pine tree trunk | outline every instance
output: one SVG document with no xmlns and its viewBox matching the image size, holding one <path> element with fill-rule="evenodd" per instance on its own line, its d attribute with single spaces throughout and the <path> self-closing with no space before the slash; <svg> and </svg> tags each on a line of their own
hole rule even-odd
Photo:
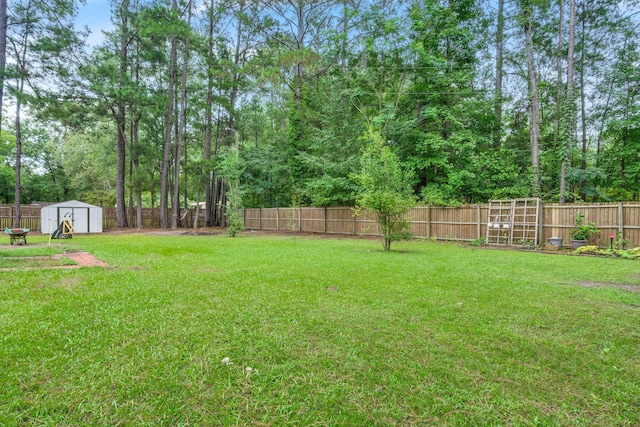
<svg viewBox="0 0 640 427">
<path fill-rule="evenodd" d="M 140 160 L 139 158 L 140 154 L 138 149 L 139 145 L 139 125 L 141 118 L 141 112 L 138 110 L 132 120 L 131 125 L 131 130 L 130 141 L 131 145 L 130 154 L 133 165 L 133 170 L 132 174 L 135 178 L 132 187 L 135 195 L 136 215 L 135 220 L 136 228 L 143 229 L 142 200 L 142 184 L 139 172 Z M 136 42 L 135 49 L 135 65 L 133 69 L 133 78 L 136 83 L 140 83 L 140 44 Z M 139 5 L 138 0 L 133 4 L 136 9 Z M 135 31 L 139 31 L 138 27 Z"/>
<path fill-rule="evenodd" d="M 564 28 L 564 0 L 559 0 L 559 7 L 560 11 L 559 16 L 558 42 L 556 59 L 557 63 L 556 108 L 555 135 L 555 147 L 558 151 L 560 155 L 561 163 L 559 182 L 559 202 L 563 205 L 566 201 L 566 155 L 564 133 L 563 127 L 564 123 L 564 105 L 562 73 L 563 36 Z"/>
<path fill-rule="evenodd" d="M 213 110 L 213 101 L 214 79 L 211 70 L 213 66 L 214 50 L 214 22 L 213 18 L 214 8 L 214 2 L 211 0 L 210 10 L 209 8 L 207 63 L 209 68 L 207 82 L 207 94 L 205 111 L 204 148 L 204 157 L 205 163 L 204 168 L 205 180 L 204 178 L 205 194 L 205 226 L 210 227 L 214 225 L 214 212 L 215 208 L 213 192 L 213 178 L 210 165 L 212 142 Z"/>
<path fill-rule="evenodd" d="M 160 228 L 168 228 L 169 222 L 167 217 L 169 206 L 168 200 L 169 196 L 168 187 L 169 189 L 170 161 L 172 138 L 175 95 L 174 93 L 175 87 L 175 71 L 177 59 L 177 35 L 172 35 L 171 42 L 170 61 L 167 92 L 168 90 L 168 98 L 163 149 L 163 156 L 161 168 L 160 185 L 160 203 L 159 224 Z M 172 0 L 172 10 L 176 11 L 177 7 L 176 0 Z"/>
<path fill-rule="evenodd" d="M 12 228 L 20 228 L 21 220 L 21 170 L 22 148 L 21 117 L 21 98 L 18 96 L 16 104 L 15 129 L 16 150 L 15 171 L 14 203 L 14 218 Z M 21 76 L 19 86 L 20 88 L 18 93 L 22 93 L 24 85 L 24 78 Z"/>
<path fill-rule="evenodd" d="M 20 228 L 21 224 L 21 173 L 22 147 L 21 116 L 22 96 L 24 89 L 26 66 L 26 59 L 28 46 L 27 42 L 29 38 L 29 30 L 26 29 L 22 40 L 24 48 L 18 63 L 21 73 L 16 84 L 17 95 L 16 100 L 15 129 L 16 152 L 15 169 L 14 202 L 14 215 L 13 228 Z"/>
<path fill-rule="evenodd" d="M 498 5 L 497 27 L 496 36 L 496 63 L 495 86 L 495 100 L 494 113 L 495 117 L 494 134 L 494 140 L 493 144 L 495 149 L 500 148 L 502 128 L 502 113 L 503 95 L 502 91 L 503 77 L 503 47 L 504 25 L 504 0 L 499 0 Z"/>
<path fill-rule="evenodd" d="M 126 110 L 123 99 L 118 99 L 115 114 L 117 133 L 117 144 L 116 191 L 116 227 L 128 227 L 126 212 L 125 191 L 126 161 Z M 120 58 L 118 84 L 120 91 L 124 90 L 128 59 L 128 26 L 129 0 L 124 0 L 120 8 L 121 13 L 120 44 Z"/>
<path fill-rule="evenodd" d="M 538 89 L 538 84 L 533 52 L 532 21 L 532 10 L 526 7 L 523 14 L 524 22 L 525 44 L 527 61 L 530 105 L 529 108 L 530 115 L 529 119 L 530 125 L 531 168 L 532 178 L 532 195 L 537 198 L 540 194 L 540 172 L 539 143 L 540 123 L 539 125 L 540 111 Z"/>
<path fill-rule="evenodd" d="M 182 77 L 181 86 L 181 100 L 180 111 L 176 142 L 174 161 L 174 189 L 171 220 L 171 228 L 175 230 L 178 226 L 178 221 L 180 206 L 180 196 L 179 192 L 180 188 L 180 171 L 181 151 L 185 136 L 187 97 L 187 77 L 189 54 L 189 38 L 187 37 L 184 44 Z M 190 16 L 188 21 L 190 24 Z"/>
<path fill-rule="evenodd" d="M 6 60 L 7 38 L 7 23 L 8 19 L 7 6 L 7 0 L 0 0 L 0 131 L 2 128 L 3 106 L 3 102 L 5 74 Z"/>
<path fill-rule="evenodd" d="M 581 114 L 581 169 L 586 172 L 587 166 L 587 146 L 586 111 L 585 77 L 585 53 L 586 49 L 585 44 L 585 23 L 586 17 L 583 13 L 582 23 L 581 43 L 583 47 L 581 51 L 580 63 L 580 92 Z M 586 187 L 586 181 L 582 180 L 581 185 L 582 199 L 586 201 L 586 195 L 585 191 Z M 574 11 L 575 9 L 575 0 L 571 0 L 574 4 Z"/>
<path fill-rule="evenodd" d="M 121 103 L 117 108 L 117 160 L 116 183 L 116 227 L 126 227 L 128 226 L 126 214 L 125 191 L 125 179 L 126 157 L 126 141 L 124 117 L 124 107 Z"/>
</svg>

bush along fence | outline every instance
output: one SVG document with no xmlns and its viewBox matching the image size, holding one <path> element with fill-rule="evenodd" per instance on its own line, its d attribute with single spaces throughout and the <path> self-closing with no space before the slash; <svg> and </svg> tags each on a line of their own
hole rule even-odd
<svg viewBox="0 0 640 427">
<path fill-rule="evenodd" d="M 600 232 L 590 237 L 589 244 L 605 247 L 609 246 L 611 234 L 618 241 L 627 240 L 629 248 L 640 246 L 640 202 L 622 202 L 617 203 L 567 204 L 541 204 L 538 228 L 539 244 L 546 243 L 550 237 L 562 238 L 564 246 L 569 246 L 576 216 L 582 212 L 586 223 L 594 222 Z M 373 215 L 365 211 L 355 215 L 352 207 L 297 207 L 293 208 L 265 208 L 245 209 L 242 214 L 246 228 L 251 230 L 286 231 L 347 235 L 378 236 L 378 229 Z M 483 241 L 487 235 L 489 204 L 475 204 L 456 207 L 422 206 L 411 209 L 408 214 L 413 236 L 419 238 L 458 241 Z M 22 206 L 21 211 L 22 218 L 21 227 L 40 230 L 40 207 Z M 159 208 L 144 208 L 142 228 L 157 228 L 159 223 Z M 0 228 L 11 228 L 13 221 L 13 206 L 0 205 Z M 103 229 L 115 228 L 115 207 L 103 208 Z M 195 209 L 182 214 L 181 227 L 192 228 L 195 217 Z M 137 227 L 134 213 L 129 218 L 130 227 Z M 204 226 L 204 219 L 201 213 L 198 223 L 199 228 Z M 532 244 L 536 243 L 527 241 L 513 243 Z"/>
</svg>

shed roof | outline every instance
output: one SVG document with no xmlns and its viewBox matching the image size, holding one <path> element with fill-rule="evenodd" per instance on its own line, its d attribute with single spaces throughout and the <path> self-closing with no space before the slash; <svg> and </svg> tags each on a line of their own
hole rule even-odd
<svg viewBox="0 0 640 427">
<path fill-rule="evenodd" d="M 71 201 L 67 201 L 50 205 L 42 208 L 99 208 L 101 207 L 75 200 L 69 200 Z"/>
</svg>

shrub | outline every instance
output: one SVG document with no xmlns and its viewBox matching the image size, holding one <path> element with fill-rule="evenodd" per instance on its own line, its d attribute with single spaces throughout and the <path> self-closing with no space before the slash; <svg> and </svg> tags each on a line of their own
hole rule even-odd
<svg viewBox="0 0 640 427">
<path fill-rule="evenodd" d="M 354 180 L 360 185 L 361 191 L 357 199 L 358 205 L 365 208 L 374 213 L 378 224 L 383 246 L 385 251 L 389 250 L 392 241 L 410 238 L 409 225 L 406 214 L 415 203 L 415 198 L 412 191 L 411 180 L 412 176 L 411 172 L 404 169 L 396 154 L 386 145 L 378 132 L 370 128 L 365 135 L 368 144 L 361 158 L 361 169 L 359 173 L 353 175 Z"/>
<path fill-rule="evenodd" d="M 584 223 L 584 214 L 580 212 L 576 215 L 575 221 L 574 228 L 571 232 L 571 235 L 574 240 L 588 240 L 591 234 L 595 234 L 601 232 L 596 226 L 595 221 L 587 224 Z"/>
</svg>

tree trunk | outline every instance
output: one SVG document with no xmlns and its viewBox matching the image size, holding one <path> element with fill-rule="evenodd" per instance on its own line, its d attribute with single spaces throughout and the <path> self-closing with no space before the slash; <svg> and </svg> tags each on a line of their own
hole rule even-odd
<svg viewBox="0 0 640 427">
<path fill-rule="evenodd" d="M 242 23 L 239 19 L 236 34 L 236 42 L 233 59 L 235 68 L 234 72 L 232 85 L 229 100 L 229 114 L 228 125 L 229 129 L 226 133 L 228 137 L 235 129 L 235 108 L 237 100 L 240 82 L 240 71 L 239 71 L 241 59 L 241 53 L 242 33 L 244 30 Z M 244 13 L 244 0 L 240 4 L 240 13 Z"/>
<path fill-rule="evenodd" d="M 187 91 L 187 77 L 189 54 L 189 38 L 187 37 L 184 43 L 183 64 L 181 86 L 181 99 L 180 112 L 178 124 L 174 162 L 174 189 L 171 220 L 171 228 L 175 230 L 178 226 L 178 222 L 180 207 L 180 184 L 180 171 L 181 151 L 185 135 L 186 123 Z M 189 14 L 188 22 L 190 25 L 190 9 Z M 191 1 L 187 7 L 191 8 Z"/>
<path fill-rule="evenodd" d="M 559 202 L 562 204 L 566 203 L 566 155 L 564 133 L 563 127 L 564 123 L 564 105 L 562 73 L 563 36 L 564 26 L 564 0 L 559 0 L 559 20 L 558 39 L 557 54 L 556 58 L 557 62 L 556 109 L 555 132 L 555 147 L 560 154 L 561 164 L 559 182 Z"/>
<path fill-rule="evenodd" d="M 116 183 L 116 227 L 126 227 L 128 226 L 126 214 L 125 191 L 125 179 L 126 157 L 126 141 L 124 117 L 125 111 L 124 105 L 120 103 L 118 104 L 116 116 L 117 114 L 117 160 Z"/>
<path fill-rule="evenodd" d="M 169 207 L 168 202 L 169 193 L 168 193 L 170 169 L 169 165 L 171 152 L 174 109 L 175 70 L 177 59 L 177 35 L 173 35 L 171 39 L 171 45 L 170 60 L 168 82 L 168 98 L 163 149 L 163 157 L 161 166 L 160 205 L 160 210 L 159 223 L 160 228 L 168 228 L 169 222 L 167 216 Z M 172 0 L 172 10 L 177 10 L 177 4 L 176 0 Z"/>
<path fill-rule="evenodd" d="M 137 110 L 132 120 L 131 125 L 130 144 L 131 142 L 130 155 L 132 160 L 133 166 L 132 176 L 135 177 L 132 187 L 135 197 L 135 204 L 136 208 L 135 215 L 135 223 L 137 229 L 143 229 L 142 200 L 142 184 L 140 176 L 140 171 L 139 135 L 139 125 L 141 118 L 141 112 Z M 133 78 L 137 85 L 140 81 L 140 43 L 136 43 L 135 48 L 135 65 L 133 69 Z M 139 6 L 138 0 L 136 0 L 134 6 L 137 10 Z M 138 27 L 135 32 L 139 31 Z"/>
<path fill-rule="evenodd" d="M 531 168 L 532 176 L 532 195 L 537 198 L 540 194 L 540 170 L 539 147 L 539 132 L 540 127 L 539 123 L 540 111 L 538 91 L 538 84 L 533 52 L 532 23 L 532 11 L 530 7 L 526 7 L 523 12 L 525 40 L 525 45 L 527 61 L 530 107 L 530 115 L 529 119 L 530 125 Z"/>
<path fill-rule="evenodd" d="M 16 152 L 15 169 L 14 203 L 14 215 L 13 228 L 20 228 L 21 220 L 21 171 L 22 149 L 21 116 L 22 95 L 24 90 L 24 86 L 27 70 L 26 59 L 28 47 L 29 31 L 28 25 L 22 38 L 22 45 L 24 50 L 21 53 L 18 63 L 21 73 L 16 84 L 17 95 L 16 100 L 15 129 Z"/>
<path fill-rule="evenodd" d="M 304 2 L 298 2 L 296 11 L 297 19 L 297 26 L 296 43 L 298 51 L 304 50 L 305 45 L 304 41 L 305 29 L 306 29 L 304 13 Z M 295 65 L 295 73 L 293 87 L 294 85 L 294 101 L 296 108 L 301 108 L 302 102 L 302 87 L 304 76 L 304 69 L 301 61 L 297 61 Z"/>
<path fill-rule="evenodd" d="M 502 112 L 503 96 L 502 92 L 503 76 L 503 47 L 504 25 L 504 0 L 499 0 L 498 5 L 498 11 L 496 37 L 496 63 L 495 86 L 495 100 L 494 113 L 495 117 L 494 134 L 494 140 L 493 144 L 495 149 L 500 148 L 502 127 Z"/>
<path fill-rule="evenodd" d="M 208 67 L 207 76 L 207 95 L 205 111 L 204 148 L 204 157 L 205 163 L 204 168 L 205 180 L 204 178 L 205 194 L 205 226 L 209 227 L 214 225 L 214 211 L 215 207 L 213 193 L 213 178 L 210 163 L 211 157 L 213 114 L 213 101 L 214 77 L 212 73 L 214 54 L 214 28 L 215 28 L 213 16 L 214 12 L 214 1 L 211 0 L 209 11 L 209 17 L 207 60 Z"/>
<path fill-rule="evenodd" d="M 580 59 L 580 91 L 581 113 L 581 140 L 582 144 L 581 151 L 581 169 L 586 172 L 587 166 L 587 146 L 586 111 L 585 77 L 585 54 L 586 50 L 585 41 L 585 27 L 586 13 L 583 13 L 581 25 L 582 29 L 581 38 L 582 49 Z M 582 200 L 586 200 L 586 196 L 585 192 L 586 186 L 586 182 L 584 179 L 581 183 Z M 575 12 L 575 0 L 571 0 L 574 4 L 574 14 Z"/>
<path fill-rule="evenodd" d="M 20 228 L 21 220 L 21 168 L 22 146 L 21 121 L 21 98 L 17 97 L 16 105 L 15 128 L 16 151 L 15 170 L 14 204 L 14 219 L 12 227 L 15 228 Z M 20 77 L 18 94 L 21 94 L 24 87 L 24 77 Z"/>
<path fill-rule="evenodd" d="M 6 58 L 7 38 L 7 23 L 8 19 L 7 8 L 7 0 L 0 0 L 0 132 L 2 128 L 3 106 L 4 85 L 5 77 Z"/>
<path fill-rule="evenodd" d="M 197 189 L 196 193 L 195 206 L 195 211 L 194 216 L 193 227 L 194 229 L 198 228 L 199 217 L 200 213 L 200 195 L 201 195 L 200 191 L 200 186 L 198 186 Z"/>
<path fill-rule="evenodd" d="M 116 112 L 115 116 L 117 129 L 117 144 L 116 193 L 116 227 L 127 227 L 128 225 L 126 214 L 125 189 L 126 161 L 126 111 L 124 101 L 120 98 L 117 102 Z M 121 92 L 124 91 L 128 60 L 128 26 L 129 0 L 124 0 L 120 7 L 120 17 L 121 21 L 120 36 L 120 51 L 119 78 L 118 85 Z"/>
</svg>

